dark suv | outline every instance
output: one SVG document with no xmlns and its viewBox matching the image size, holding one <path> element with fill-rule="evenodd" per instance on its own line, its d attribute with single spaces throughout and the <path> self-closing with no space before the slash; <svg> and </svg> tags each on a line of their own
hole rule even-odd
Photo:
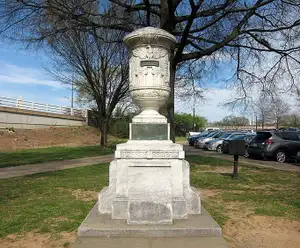
<svg viewBox="0 0 300 248">
<path fill-rule="evenodd" d="M 297 163 L 300 163 L 300 152 L 299 150 L 295 158 L 295 159 Z"/>
<path fill-rule="evenodd" d="M 249 157 L 256 157 L 275 158 L 279 162 L 285 162 L 289 158 L 295 158 L 298 151 L 300 151 L 300 132 L 282 131 L 277 131 L 271 132 L 265 131 L 263 132 L 257 132 L 257 134 L 254 138 L 250 143 L 247 150 Z"/>
<path fill-rule="evenodd" d="M 232 140 L 245 140 L 245 143 L 246 149 L 249 142 L 249 139 L 252 139 L 253 137 L 254 136 L 246 133 L 245 134 L 241 133 L 235 133 L 233 134 L 224 140 L 222 144 L 222 152 L 225 153 L 229 153 L 229 141 Z"/>
</svg>

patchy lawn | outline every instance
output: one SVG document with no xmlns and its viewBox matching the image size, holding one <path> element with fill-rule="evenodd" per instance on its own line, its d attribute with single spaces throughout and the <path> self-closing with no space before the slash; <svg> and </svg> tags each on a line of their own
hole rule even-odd
<svg viewBox="0 0 300 248">
<path fill-rule="evenodd" d="M 0 237 L 10 234 L 26 232 L 34 230 L 44 233 L 58 233 L 64 231 L 70 232 L 75 230 L 89 211 L 97 199 L 97 194 L 108 182 L 108 164 L 103 165 L 96 165 L 65 170 L 61 171 L 38 174 L 24 177 L 0 180 L 0 212 L 1 216 L 0 225 Z"/>
<path fill-rule="evenodd" d="M 300 205 L 298 193 L 300 182 L 299 176 L 295 173 L 264 169 L 241 167 L 238 181 L 232 180 L 228 173 L 232 172 L 232 166 L 228 161 L 215 158 L 190 156 L 186 158 L 191 162 L 191 184 L 200 190 L 203 204 L 223 228 L 225 237 L 229 241 L 230 247 L 238 248 L 247 247 L 256 247 L 279 248 L 284 247 L 279 238 L 284 242 L 288 240 L 292 246 L 285 247 L 297 247 L 299 238 L 300 214 Z M 69 246 L 76 236 L 75 231 L 97 200 L 97 194 L 108 182 L 108 164 L 82 167 L 60 171 L 40 174 L 18 178 L 0 180 L 0 238 L 0 243 L 8 247 L 13 242 L 23 241 L 28 242 L 29 246 L 33 239 L 40 240 L 41 245 L 36 247 L 47 247 L 51 244 L 55 247 Z"/>
<path fill-rule="evenodd" d="M 191 184 L 198 188 L 202 197 L 202 202 L 205 207 L 222 227 L 224 236 L 227 240 L 231 248 L 254 248 L 258 247 L 263 248 L 287 248 L 300 247 L 300 204 L 299 191 L 300 179 L 299 174 L 291 172 L 287 172 L 270 169 L 240 166 L 239 180 L 231 180 L 231 174 L 233 169 L 231 161 L 224 161 L 217 158 L 202 158 L 195 156 L 191 156 L 187 158 L 191 163 Z"/>
<path fill-rule="evenodd" d="M 110 144 L 107 148 L 99 146 L 93 146 L 71 147 L 54 147 L 40 148 L 21 150 L 16 151 L 12 152 L 0 152 L 0 168 L 14 166 L 52 161 L 73 159 L 86 157 L 99 156 L 113 153 L 115 149 L 116 142 Z"/>
<path fill-rule="evenodd" d="M 231 212 L 241 212 L 242 206 L 251 214 L 274 216 L 300 220 L 300 203 L 299 192 L 300 178 L 297 173 L 279 171 L 271 169 L 259 168 L 253 168 L 240 166 L 239 175 L 239 180 L 236 181 L 231 179 L 231 175 L 233 168 L 231 162 L 209 157 L 202 158 L 197 162 L 197 156 L 191 156 L 187 158 L 191 161 L 191 184 L 200 190 L 209 190 L 217 194 L 209 198 L 209 201 L 204 201 L 206 207 L 210 212 L 214 214 L 217 220 L 220 224 L 224 224 L 230 218 Z M 236 204 L 237 208 L 226 208 L 228 205 Z"/>
<path fill-rule="evenodd" d="M 176 142 L 180 142 L 179 141 L 183 142 L 183 141 L 187 142 L 187 138 L 185 137 L 180 136 L 176 136 L 175 139 Z"/>
</svg>

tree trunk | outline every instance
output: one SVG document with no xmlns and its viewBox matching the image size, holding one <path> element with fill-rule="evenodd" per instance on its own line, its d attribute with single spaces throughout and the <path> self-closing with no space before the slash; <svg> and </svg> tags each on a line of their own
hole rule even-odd
<svg viewBox="0 0 300 248">
<path fill-rule="evenodd" d="M 107 147 L 107 140 L 108 126 L 107 122 L 103 122 L 105 123 L 101 123 L 100 126 L 100 134 L 101 132 L 100 145 L 102 146 Z"/>
<path fill-rule="evenodd" d="M 164 1 L 160 1 L 161 3 L 161 9 L 160 24 L 160 28 L 163 29 L 168 32 L 172 33 L 175 27 L 174 14 L 174 6 L 172 3 L 172 1 L 168 1 L 166 0 Z"/>
<path fill-rule="evenodd" d="M 170 87 L 170 96 L 168 100 L 168 101 L 164 107 L 160 109 L 161 114 L 162 114 L 168 118 L 168 122 L 170 123 L 170 138 L 174 143 L 175 141 L 175 131 L 174 110 L 174 89 L 175 81 L 176 63 L 174 63 L 174 59 L 173 54 L 171 54 L 170 61 L 170 83 L 169 81 Z M 176 7 L 173 2 L 174 1 L 161 1 L 161 11 L 160 24 L 160 28 L 170 33 L 175 29 L 175 23 L 174 19 L 175 17 L 174 12 L 176 8 Z M 172 53 L 174 52 L 173 50 Z"/>
<path fill-rule="evenodd" d="M 174 143 L 175 141 L 175 129 L 174 110 L 174 93 L 175 81 L 175 77 L 176 69 L 171 66 L 170 67 L 170 96 L 167 105 L 168 116 L 168 120 L 170 124 L 170 138 Z"/>
<path fill-rule="evenodd" d="M 170 125 L 170 138 L 174 143 L 175 141 L 175 130 L 174 111 L 174 94 L 175 78 L 175 74 L 176 70 L 175 69 L 172 65 L 172 63 L 170 63 L 170 79 L 169 83 L 170 87 L 170 96 L 166 104 L 160 109 L 160 113 L 165 116 L 166 116 Z"/>
</svg>

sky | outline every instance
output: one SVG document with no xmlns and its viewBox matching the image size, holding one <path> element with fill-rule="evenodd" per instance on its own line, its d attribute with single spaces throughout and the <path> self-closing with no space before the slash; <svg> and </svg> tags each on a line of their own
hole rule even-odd
<svg viewBox="0 0 300 248">
<path fill-rule="evenodd" d="M 0 96 L 16 98 L 21 98 L 24 100 L 49 104 L 54 104 L 64 106 L 71 106 L 71 90 L 70 86 L 62 84 L 51 77 L 45 68 L 49 67 L 51 63 L 45 54 L 31 50 L 24 49 L 21 45 L 4 43 L 6 44 L 0 44 Z M 195 105 L 195 111 L 197 115 L 203 116 L 210 121 L 217 121 L 230 114 L 235 114 L 220 105 L 229 100 L 234 92 L 232 90 L 221 88 L 216 82 L 229 76 L 228 65 L 224 64 L 217 73 L 218 77 L 211 82 L 209 78 L 206 86 L 208 89 L 205 94 L 207 101 L 197 101 Z M 177 100 L 175 104 L 175 111 L 178 112 L 192 113 L 192 106 L 189 101 L 181 101 Z"/>
<path fill-rule="evenodd" d="M 0 96 L 16 98 L 20 97 L 25 100 L 50 104 L 54 104 L 66 106 L 70 106 L 71 91 L 70 86 L 61 84 L 60 82 L 54 80 L 44 67 L 50 66 L 50 62 L 45 55 L 34 51 L 24 49 L 18 45 L 14 45 L 2 44 L 0 47 Z"/>
</svg>

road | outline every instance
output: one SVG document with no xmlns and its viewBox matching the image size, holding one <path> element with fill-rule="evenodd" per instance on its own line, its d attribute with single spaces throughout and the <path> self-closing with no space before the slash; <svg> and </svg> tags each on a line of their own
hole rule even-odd
<svg viewBox="0 0 300 248">
<path fill-rule="evenodd" d="M 69 160 L 55 161 L 51 161 L 42 163 L 34 164 L 29 164 L 25 165 L 0 168 L 0 179 L 1 179 L 24 176 L 52 171 L 56 171 L 61 170 L 73 168 L 95 164 L 108 163 L 114 159 L 113 154 L 109 155 L 106 155 L 94 157 L 88 157 L 76 159 Z"/>
<path fill-rule="evenodd" d="M 267 160 L 261 160 L 245 158 L 242 156 L 240 156 L 239 159 L 240 162 L 248 166 L 253 166 L 257 167 L 270 168 L 279 170 L 290 171 L 299 172 L 300 174 L 300 165 L 295 163 L 279 163 L 275 161 L 270 160 L 266 161 Z M 209 151 L 201 149 L 198 149 L 188 145 L 189 144 L 183 144 L 186 155 L 198 155 L 210 157 L 214 157 L 233 161 L 233 156 L 231 155 L 225 154 L 221 154 L 214 151 Z"/>
</svg>

